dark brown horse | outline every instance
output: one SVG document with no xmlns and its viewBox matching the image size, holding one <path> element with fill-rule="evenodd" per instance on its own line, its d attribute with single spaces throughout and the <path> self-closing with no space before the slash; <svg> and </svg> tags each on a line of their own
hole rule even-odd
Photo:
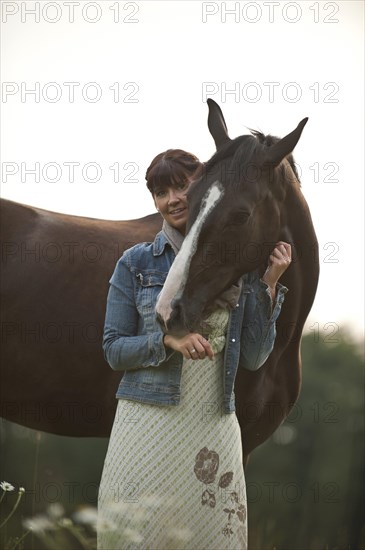
<svg viewBox="0 0 365 550">
<path fill-rule="evenodd" d="M 116 405 L 115 394 L 121 374 L 113 372 L 104 359 L 101 346 L 108 282 L 117 260 L 125 249 L 138 242 L 152 239 L 161 227 L 161 217 L 157 213 L 135 221 L 107 221 L 64 215 L 8 201 L 1 200 L 1 309 L 1 415 L 5 418 L 34 429 L 70 436 L 109 436 Z"/>
<path fill-rule="evenodd" d="M 1 204 L 2 269 L 1 378 L 1 413 L 4 418 L 29 427 L 62 435 L 81 436 L 109 436 L 116 405 L 115 395 L 120 375 L 108 367 L 102 355 L 101 342 L 108 283 L 116 261 L 124 249 L 137 242 L 152 239 L 161 226 L 161 216 L 155 215 L 128 222 L 96 220 L 59 214 L 3 200 Z M 266 364 L 257 373 L 239 372 L 235 385 L 237 411 L 246 454 L 267 438 L 285 417 L 298 396 L 300 380 L 300 339 L 303 325 L 313 302 L 318 276 L 317 243 L 308 208 L 302 195 L 294 172 L 292 160 L 288 156 L 276 169 L 273 161 L 267 162 L 273 183 L 272 189 L 256 190 L 265 204 L 259 215 L 267 215 L 268 232 L 259 237 L 254 232 L 250 238 L 252 251 L 246 245 L 242 254 L 250 260 L 238 267 L 231 254 L 219 250 L 217 235 L 204 234 L 205 249 L 195 256 L 211 264 L 207 281 L 221 279 L 219 269 L 223 256 L 230 259 L 231 276 L 224 278 L 224 287 L 241 274 L 257 267 L 262 270 L 272 243 L 279 239 L 289 241 L 296 252 L 293 263 L 282 279 L 289 289 L 279 320 L 275 348 Z M 217 144 L 218 152 L 207 164 L 206 176 L 199 184 L 195 184 L 190 195 L 191 225 L 197 216 L 205 186 L 216 180 L 227 183 L 231 177 L 238 201 L 241 187 L 239 173 L 251 163 L 253 167 L 258 162 L 252 153 L 270 148 L 278 140 L 258 134 L 250 137 L 251 145 L 240 147 L 247 136 L 231 141 L 227 135 L 223 117 L 215 103 L 210 101 L 210 129 Z M 247 201 L 233 211 L 224 213 L 228 203 L 221 202 L 217 226 L 222 222 L 242 230 L 252 211 L 256 198 L 251 188 L 246 185 Z M 191 271 L 188 280 L 198 285 L 199 278 Z M 221 290 L 216 286 L 212 295 Z M 289 169 L 289 177 L 282 175 Z"/>
<path fill-rule="evenodd" d="M 262 276 L 266 268 L 269 255 L 278 240 L 292 244 L 293 262 L 280 281 L 289 288 L 277 324 L 277 336 L 273 351 L 264 365 L 256 372 L 242 370 L 238 372 L 235 385 L 237 415 L 240 423 L 245 454 L 267 439 L 286 417 L 298 397 L 301 379 L 300 343 L 304 323 L 312 306 L 317 286 L 319 269 L 318 245 L 309 210 L 301 191 L 291 152 L 297 144 L 307 120 L 303 120 L 295 130 L 282 139 L 256 132 L 230 140 L 220 107 L 212 100 L 208 100 L 209 108 L 208 124 L 218 151 L 206 165 L 204 174 L 190 186 L 188 194 L 189 206 L 188 232 L 178 256 L 170 270 L 156 308 L 161 322 L 165 329 L 175 333 L 185 330 L 197 330 L 204 313 L 216 297 L 238 280 L 241 275 L 257 268 Z"/>
</svg>

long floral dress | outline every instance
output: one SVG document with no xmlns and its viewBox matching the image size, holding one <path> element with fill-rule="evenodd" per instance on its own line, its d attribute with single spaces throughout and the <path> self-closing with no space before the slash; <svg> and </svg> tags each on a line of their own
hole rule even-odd
<svg viewBox="0 0 365 550">
<path fill-rule="evenodd" d="M 189 550 L 243 550 L 247 548 L 247 514 L 245 480 L 242 462 L 241 433 L 236 414 L 225 414 L 222 409 L 223 397 L 223 354 L 229 313 L 219 308 L 207 319 L 211 328 L 209 339 L 215 353 L 213 362 L 208 358 L 198 361 L 184 360 L 182 368 L 181 389 L 181 403 L 177 406 L 160 406 L 125 400 L 119 400 L 103 471 L 99 492 L 98 549 L 103 550 Z"/>
</svg>

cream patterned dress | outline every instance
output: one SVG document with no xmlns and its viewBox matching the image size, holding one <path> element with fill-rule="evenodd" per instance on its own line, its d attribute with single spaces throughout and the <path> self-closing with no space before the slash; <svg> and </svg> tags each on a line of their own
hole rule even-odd
<svg viewBox="0 0 365 550">
<path fill-rule="evenodd" d="M 223 356 L 229 312 L 219 309 L 207 319 L 211 328 L 209 340 L 215 353 L 214 360 L 183 360 L 181 383 L 181 400 L 178 406 L 161 406 L 120 399 L 118 405 L 104 466 L 99 492 L 98 550 L 243 550 L 247 548 L 247 514 L 245 480 L 242 462 L 241 433 L 236 414 L 225 414 L 222 409 L 223 397 Z"/>
</svg>

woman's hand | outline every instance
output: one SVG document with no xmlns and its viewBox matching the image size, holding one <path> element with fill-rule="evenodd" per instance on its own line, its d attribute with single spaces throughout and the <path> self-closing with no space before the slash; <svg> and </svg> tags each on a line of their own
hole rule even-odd
<svg viewBox="0 0 365 550">
<path fill-rule="evenodd" d="M 269 258 L 268 266 L 262 278 L 262 279 L 269 287 L 272 299 L 273 303 L 276 295 L 276 285 L 279 279 L 285 271 L 289 266 L 291 262 L 291 245 L 280 240 L 276 245 Z"/>
<path fill-rule="evenodd" d="M 189 333 L 182 337 L 175 337 L 171 335 L 165 335 L 163 341 L 165 346 L 181 353 L 187 359 L 204 359 L 207 355 L 212 360 L 214 356 L 214 353 L 208 340 L 198 333 Z"/>
</svg>

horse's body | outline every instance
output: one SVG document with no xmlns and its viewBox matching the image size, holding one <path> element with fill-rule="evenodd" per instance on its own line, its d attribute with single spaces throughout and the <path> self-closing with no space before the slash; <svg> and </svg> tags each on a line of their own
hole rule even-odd
<svg viewBox="0 0 365 550">
<path fill-rule="evenodd" d="M 124 250 L 138 242 L 152 240 L 161 227 L 161 216 L 156 214 L 134 221 L 107 221 L 64 215 L 19 204 L 3 199 L 1 203 L 1 251 L 2 255 L 1 300 L 1 415 L 5 418 L 34 429 L 70 436 L 109 436 L 116 404 L 115 393 L 122 373 L 113 372 L 104 359 L 101 346 L 108 282 L 117 260 Z"/>
<path fill-rule="evenodd" d="M 62 435 L 81 436 L 109 436 L 116 404 L 115 394 L 120 376 L 108 367 L 102 355 L 101 342 L 108 283 L 117 259 L 126 248 L 137 242 L 152 240 L 161 226 L 161 216 L 155 215 L 128 222 L 106 221 L 63 215 L 2 200 L 2 352 L 1 396 L 3 417 L 26 426 Z M 314 300 L 318 277 L 318 246 L 308 207 L 292 168 L 294 164 L 285 160 L 290 148 L 280 165 L 289 170 L 290 177 L 274 183 L 284 185 L 274 192 L 275 205 L 270 204 L 270 193 L 260 204 L 261 212 L 267 217 L 266 234 L 251 233 L 251 244 L 259 245 L 260 254 L 242 254 L 249 244 L 245 235 L 244 249 L 236 249 L 237 258 L 232 262 L 232 250 L 222 258 L 221 251 L 214 247 L 225 230 L 220 228 L 221 223 L 241 226 L 244 235 L 247 220 L 253 219 L 252 188 L 245 187 L 245 205 L 241 204 L 238 214 L 224 213 L 224 200 L 221 215 L 210 225 L 218 229 L 218 234 L 207 232 L 205 244 L 209 249 L 202 264 L 203 251 L 198 247 L 198 253 L 190 261 L 190 271 L 185 282 L 189 293 L 179 295 L 179 313 L 185 314 L 181 318 L 174 312 L 176 322 L 192 328 L 206 305 L 198 293 L 190 295 L 198 286 L 206 301 L 213 298 L 245 272 L 257 268 L 263 273 L 268 255 L 277 240 L 290 242 L 293 248 L 293 262 L 280 281 L 289 288 L 277 325 L 277 336 L 273 352 L 258 372 L 241 370 L 237 374 L 235 389 L 237 414 L 241 428 L 245 456 L 268 438 L 288 414 L 299 393 L 301 375 L 300 342 L 303 326 Z M 223 116 L 221 122 L 210 120 L 210 128 L 219 152 L 207 165 L 211 172 L 204 177 L 207 185 L 222 178 L 220 159 L 227 163 L 229 146 Z M 198 215 L 203 189 L 192 183 L 190 227 Z M 290 135 L 280 141 L 279 148 L 291 146 Z M 272 144 L 262 138 L 265 147 Z M 223 164 L 226 174 L 230 166 Z"/>
</svg>

